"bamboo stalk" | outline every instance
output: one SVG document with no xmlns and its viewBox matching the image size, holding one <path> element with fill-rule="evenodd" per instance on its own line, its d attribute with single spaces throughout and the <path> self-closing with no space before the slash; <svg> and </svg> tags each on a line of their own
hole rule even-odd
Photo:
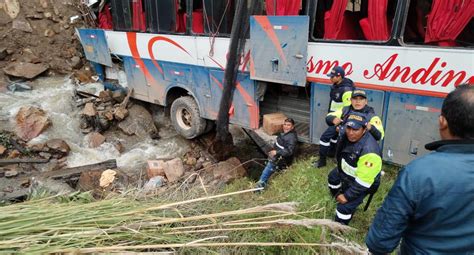
<svg viewBox="0 0 474 255">
<path fill-rule="evenodd" d="M 257 188 L 253 188 L 255 189 L 251 189 L 240 191 L 222 194 L 211 196 L 203 197 L 189 200 L 171 203 L 153 207 L 143 209 L 120 214 L 117 216 L 122 216 L 132 214 L 141 213 L 156 210 L 166 209 L 172 207 L 187 204 L 203 201 L 208 200 L 230 196 L 246 193 L 253 192 L 259 189 Z"/>
<path fill-rule="evenodd" d="M 245 246 L 249 247 L 253 246 L 268 247 L 276 246 L 287 247 L 320 247 L 337 248 L 341 248 L 341 244 L 306 243 L 294 243 L 272 242 L 232 242 L 228 243 L 190 243 L 184 244 L 180 243 L 168 244 L 143 245 L 129 246 L 113 246 L 105 247 L 85 248 L 79 249 L 59 250 L 55 252 L 68 252 L 91 253 L 104 252 L 119 251 L 130 250 L 153 249 L 176 248 L 206 247 L 227 247 L 234 246 L 239 247 Z"/>
<path fill-rule="evenodd" d="M 163 233 L 166 235 L 170 235 L 189 234 L 203 233 L 216 232 L 234 231 L 251 230 L 264 230 L 272 228 L 269 226 L 264 226 L 262 227 L 257 227 L 237 228 L 231 228 L 211 229 L 192 230 L 186 231 L 178 231 Z"/>
</svg>

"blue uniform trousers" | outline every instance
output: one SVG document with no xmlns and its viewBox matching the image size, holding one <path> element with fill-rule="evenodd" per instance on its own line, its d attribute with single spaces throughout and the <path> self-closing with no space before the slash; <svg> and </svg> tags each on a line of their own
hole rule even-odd
<svg viewBox="0 0 474 255">
<path fill-rule="evenodd" d="M 363 201 L 363 200 L 367 194 L 366 193 L 344 204 L 337 203 L 335 221 L 347 225 L 350 221 L 356 209 Z M 338 193 L 343 193 L 346 187 L 345 186 L 338 171 L 337 166 L 329 173 L 328 178 L 328 184 L 331 194 L 334 196 L 338 195 Z"/>
<path fill-rule="evenodd" d="M 319 155 L 324 157 L 328 156 L 332 156 L 334 155 L 328 155 L 334 153 L 338 137 L 338 133 L 336 130 L 336 126 L 329 126 L 320 137 L 319 146 Z"/>
</svg>

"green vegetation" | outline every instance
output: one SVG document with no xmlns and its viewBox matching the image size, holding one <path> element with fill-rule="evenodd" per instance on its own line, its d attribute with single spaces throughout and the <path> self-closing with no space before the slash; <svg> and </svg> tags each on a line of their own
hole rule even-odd
<svg viewBox="0 0 474 255">
<path fill-rule="evenodd" d="M 270 180 L 270 184 L 265 191 L 260 194 L 242 197 L 234 201 L 234 207 L 245 206 L 251 206 L 270 202 L 274 203 L 279 202 L 291 201 L 299 203 L 298 211 L 307 211 L 322 208 L 322 210 L 304 215 L 309 218 L 321 218 L 334 219 L 336 201 L 331 198 L 327 185 L 327 174 L 335 167 L 335 163 L 329 161 L 328 166 L 320 169 L 316 169 L 311 165 L 312 159 L 306 159 L 295 162 L 290 168 L 279 174 L 274 174 Z M 373 198 L 370 206 L 367 211 L 363 211 L 367 198 L 365 199 L 363 204 L 359 207 L 352 220 L 350 226 L 358 230 L 343 235 L 342 237 L 361 245 L 365 245 L 364 239 L 373 218 L 377 210 L 381 205 L 384 198 L 392 186 L 400 168 L 390 165 L 384 165 L 383 170 L 385 174 L 382 177 L 380 188 Z M 249 233 L 250 237 L 243 237 L 243 238 L 261 241 L 275 240 L 277 236 L 279 241 L 312 242 L 321 242 L 322 239 L 328 242 L 335 239 L 329 235 L 322 235 L 319 228 L 314 229 L 293 229 L 286 232 L 277 231 L 274 233 L 261 232 Z M 238 190 L 249 188 L 254 183 L 247 179 L 242 179 L 226 187 L 228 192 Z M 305 251 L 302 248 L 290 249 L 298 254 Z M 275 248 L 271 252 L 281 251 L 281 249 Z"/>
<path fill-rule="evenodd" d="M 136 195 L 141 193 L 130 193 L 94 202 L 88 193 L 75 193 L 66 197 L 41 198 L 40 194 L 35 199 L 22 203 L 4 206 L 0 214 L 0 253 L 96 252 L 119 251 L 151 251 L 176 250 L 182 253 L 269 254 L 277 253 L 292 254 L 312 254 L 316 253 L 331 254 L 353 254 L 363 249 L 364 238 L 372 218 L 392 183 L 397 170 L 393 167 L 386 167 L 381 186 L 368 211 L 364 212 L 360 209 L 351 223 L 356 230 L 344 229 L 328 221 L 315 219 L 333 219 L 335 204 L 328 194 L 326 179 L 327 174 L 334 165 L 321 169 L 311 168 L 311 159 L 297 161 L 290 169 L 272 177 L 269 187 L 263 193 L 239 192 L 253 187 L 255 183 L 249 179 L 241 179 L 222 189 L 216 189 L 214 197 L 198 184 L 189 189 L 180 184 L 176 191 L 145 197 Z M 297 208 L 291 203 L 284 202 L 298 202 Z"/>
</svg>

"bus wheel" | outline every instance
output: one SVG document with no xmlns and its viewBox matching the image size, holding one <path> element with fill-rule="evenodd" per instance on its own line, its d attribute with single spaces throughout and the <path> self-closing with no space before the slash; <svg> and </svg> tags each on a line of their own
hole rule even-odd
<svg viewBox="0 0 474 255">
<path fill-rule="evenodd" d="M 187 139 L 191 139 L 196 137 L 202 134 L 206 127 L 206 120 L 200 117 L 198 105 L 193 98 L 189 96 L 177 98 L 172 104 L 171 107 L 171 121 L 175 129 L 179 134 Z"/>
</svg>

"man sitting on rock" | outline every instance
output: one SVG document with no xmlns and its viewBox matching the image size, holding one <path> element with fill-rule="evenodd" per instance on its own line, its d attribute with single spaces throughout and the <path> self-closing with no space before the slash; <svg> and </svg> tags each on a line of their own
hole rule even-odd
<svg viewBox="0 0 474 255">
<path fill-rule="evenodd" d="M 292 118 L 288 118 L 284 121 L 283 128 L 283 132 L 279 134 L 275 143 L 272 150 L 268 152 L 269 160 L 260 177 L 260 179 L 257 183 L 256 188 L 265 188 L 270 177 L 275 171 L 283 169 L 287 167 L 291 164 L 293 160 L 293 156 L 297 142 L 297 134 L 294 128 L 295 123 Z"/>
</svg>

